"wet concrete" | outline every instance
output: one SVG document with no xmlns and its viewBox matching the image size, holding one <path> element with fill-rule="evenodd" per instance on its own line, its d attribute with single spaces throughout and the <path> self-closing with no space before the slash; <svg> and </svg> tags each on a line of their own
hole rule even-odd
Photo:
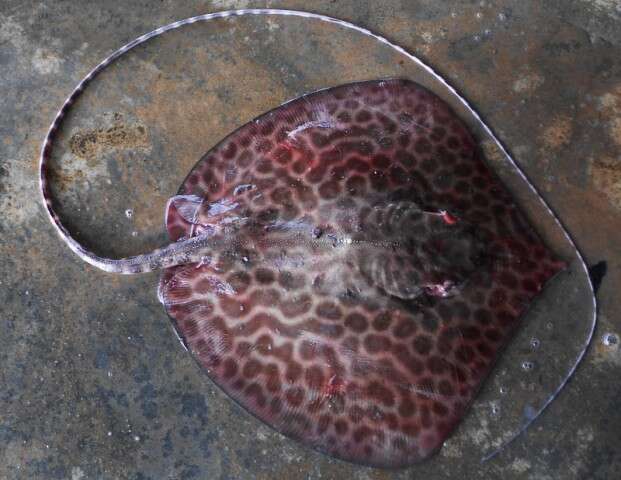
<svg viewBox="0 0 621 480">
<path fill-rule="evenodd" d="M 314 478 L 463 478 L 552 479 L 613 478 L 621 467 L 621 414 L 618 409 L 621 349 L 604 334 L 621 335 L 621 272 L 621 64 L 620 5 L 615 0 L 530 1 L 316 1 L 311 10 L 349 20 L 381 33 L 429 61 L 469 98 L 502 138 L 572 232 L 590 265 L 604 259 L 609 267 L 599 292 L 599 326 L 585 361 L 568 387 L 528 432 L 497 458 L 484 464 L 468 445 L 486 445 L 486 426 L 460 431 L 434 459 L 408 470 L 391 472 L 352 466 L 305 449 L 265 427 L 226 398 L 201 372 L 177 341 L 155 295 L 156 274 L 130 278 L 107 275 L 86 266 L 61 243 L 44 214 L 37 192 L 37 153 L 48 124 L 69 91 L 90 68 L 119 45 L 155 27 L 199 13 L 237 7 L 312 8 L 304 1 L 141 2 L 128 8 L 126 2 L 10 2 L 0 5 L 0 303 L 0 478 L 91 479 Z M 280 25 L 258 21 L 245 35 L 224 25 L 214 26 L 221 43 L 203 36 L 205 30 L 195 29 L 142 49 L 92 87 L 62 133 L 53 177 L 64 220 L 78 238 L 101 254 L 117 256 L 140 252 L 163 242 L 162 207 L 202 152 L 243 122 L 301 91 L 332 82 L 331 64 L 352 75 L 377 74 L 377 65 L 389 63 L 390 58 L 365 59 L 366 45 L 338 37 L 329 46 L 320 30 L 298 45 L 304 62 L 289 60 L 286 45 L 264 48 Z M 187 49 L 205 40 L 211 49 Z M 244 47 L 244 54 L 234 56 L 232 46 Z M 236 71 L 252 72 L 252 76 L 236 78 Z M 156 55 L 165 49 L 177 55 Z"/>
</svg>

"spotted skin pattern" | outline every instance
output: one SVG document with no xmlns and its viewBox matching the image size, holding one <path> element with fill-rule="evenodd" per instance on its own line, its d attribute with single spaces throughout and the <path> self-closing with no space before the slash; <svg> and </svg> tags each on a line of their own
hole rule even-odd
<svg viewBox="0 0 621 480">
<path fill-rule="evenodd" d="M 498 354 L 514 332 L 522 314 L 550 278 L 564 267 L 537 237 L 507 191 L 484 162 L 469 131 L 442 100 L 419 85 L 403 79 L 356 83 L 328 89 L 298 98 L 246 124 L 213 148 L 199 161 L 167 208 L 167 228 L 171 239 L 181 243 L 200 238 L 205 245 L 200 261 L 165 269 L 158 293 L 184 342 L 213 381 L 251 413 L 284 434 L 341 459 L 374 466 L 397 467 L 417 463 L 438 449 L 465 413 Z"/>
</svg>

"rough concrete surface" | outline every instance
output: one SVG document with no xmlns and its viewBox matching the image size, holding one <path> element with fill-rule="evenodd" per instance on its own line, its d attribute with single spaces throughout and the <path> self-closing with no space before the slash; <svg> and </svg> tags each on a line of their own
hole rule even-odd
<svg viewBox="0 0 621 480">
<path fill-rule="evenodd" d="M 621 470 L 621 382 L 621 295 L 621 2 L 617 0 L 555 0 L 441 1 L 432 0 L 204 1 L 43 1 L 1 0 L 0 5 L 0 417 L 0 479 L 332 479 L 443 478 L 564 479 L 615 479 Z M 599 322 L 591 348 L 572 381 L 528 433 L 491 461 L 484 463 L 473 452 L 486 443 L 487 426 L 461 428 L 435 458 L 409 469 L 391 472 L 349 465 L 309 450 L 270 430 L 237 406 L 205 378 L 188 353 L 181 348 L 156 297 L 156 273 L 132 278 L 107 275 L 84 264 L 61 242 L 46 217 L 38 195 L 37 166 L 39 147 L 50 121 L 72 87 L 105 55 L 142 33 L 172 21 L 210 11 L 247 7 L 308 9 L 351 21 L 383 34 L 428 61 L 464 93 L 503 140 L 573 234 L 589 265 L 606 260 L 608 269 L 599 291 Z M 376 67 L 391 60 L 379 53 L 369 61 L 365 44 L 335 36 L 329 45 L 321 28 L 293 45 L 275 43 L 283 24 L 264 20 L 247 25 L 215 24 L 211 30 L 196 27 L 139 49 L 92 85 L 61 133 L 52 175 L 62 217 L 75 236 L 102 255 L 120 256 L 144 251 L 163 243 L 162 208 L 199 156 L 229 131 L 300 91 L 335 82 L 332 66 L 355 77 L 386 73 Z M 305 61 L 290 60 L 296 50 Z"/>
</svg>

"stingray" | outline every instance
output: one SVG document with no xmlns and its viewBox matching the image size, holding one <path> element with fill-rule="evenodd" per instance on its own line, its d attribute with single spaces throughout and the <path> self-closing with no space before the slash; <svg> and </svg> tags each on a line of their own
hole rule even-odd
<svg viewBox="0 0 621 480">
<path fill-rule="evenodd" d="M 566 265 L 539 238 L 506 188 L 485 162 L 470 131 L 450 107 L 431 91 L 407 79 L 379 79 L 331 87 L 296 98 L 248 122 L 207 151 L 166 206 L 166 228 L 172 243 L 149 253 L 121 259 L 101 258 L 71 237 L 54 210 L 46 172 L 55 133 L 72 102 L 98 71 L 129 49 L 151 37 L 143 36 L 106 59 L 76 88 L 59 113 L 44 144 L 41 159 L 41 188 L 47 211 L 65 242 L 86 262 L 108 272 L 127 274 L 163 270 L 157 293 L 179 336 L 212 381 L 245 409 L 276 430 L 315 449 L 354 463 L 386 467 L 406 466 L 421 461 L 437 451 L 464 416 L 500 352 L 514 334 L 525 311 L 547 282 Z"/>
</svg>

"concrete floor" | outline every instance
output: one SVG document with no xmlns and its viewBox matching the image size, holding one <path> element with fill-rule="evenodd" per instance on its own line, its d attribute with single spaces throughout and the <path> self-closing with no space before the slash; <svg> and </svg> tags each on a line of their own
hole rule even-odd
<svg viewBox="0 0 621 480">
<path fill-rule="evenodd" d="M 381 1 L 149 1 L 129 3 L 121 0 L 40 2 L 4 0 L 0 6 L 0 330 L 0 479 L 235 479 L 239 478 L 370 479 L 451 478 L 556 479 L 615 478 L 621 469 L 621 413 L 619 409 L 621 348 L 601 341 L 606 332 L 621 336 L 621 60 L 621 2 L 615 0 Z M 383 34 L 422 57 L 452 80 L 497 132 L 573 233 L 589 264 L 605 260 L 609 268 L 599 291 L 599 325 L 588 355 L 567 388 L 523 438 L 490 462 L 480 463 L 481 430 L 463 427 L 436 457 L 409 470 L 390 472 L 349 465 L 308 450 L 270 430 L 230 401 L 203 374 L 179 344 L 154 293 L 157 274 L 128 278 L 107 275 L 85 265 L 61 242 L 43 212 L 37 189 L 37 155 L 48 124 L 70 90 L 102 57 L 141 33 L 175 20 L 210 11 L 239 7 L 303 8 L 352 21 Z M 139 51 L 103 76 L 78 106 L 60 143 L 55 184 L 65 221 L 81 240 L 101 254 L 117 256 L 144 251 L 163 242 L 162 207 L 203 151 L 234 128 L 299 91 L 334 82 L 330 61 L 354 77 L 378 73 L 377 65 L 391 62 L 380 55 L 368 62 L 364 45 L 336 38 L 329 62 L 320 56 L 326 45 L 271 45 L 270 52 L 281 50 L 282 58 L 262 51 L 279 25 L 258 22 L 239 38 L 243 29 L 215 29 L 229 44 L 204 35 L 207 30 L 190 30 Z M 285 63 L 286 51 L 297 48 L 309 61 Z M 121 136 L 97 133 L 102 127 L 116 127 Z M 126 207 L 135 210 L 131 220 L 123 216 Z M 230 54 L 245 45 L 245 55 Z M 212 50 L 196 48 L 204 40 Z M 89 134 L 93 142 L 75 142 Z M 166 49 L 174 54 L 156 56 Z"/>
</svg>

